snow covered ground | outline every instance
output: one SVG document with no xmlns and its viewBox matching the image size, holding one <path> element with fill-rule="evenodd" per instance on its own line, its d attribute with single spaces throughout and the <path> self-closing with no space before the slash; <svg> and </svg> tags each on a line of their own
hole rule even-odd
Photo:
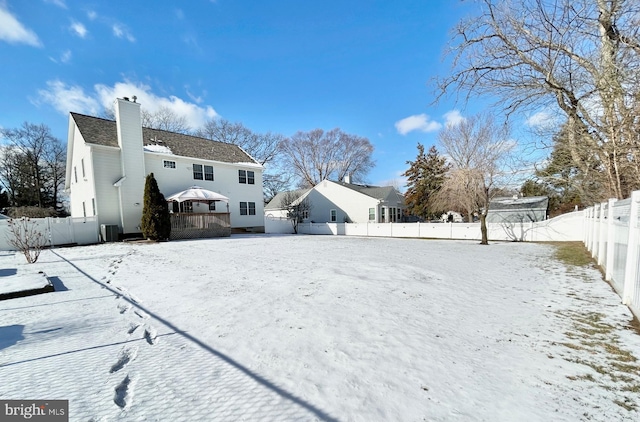
<svg viewBox="0 0 640 422">
<path fill-rule="evenodd" d="M 554 246 L 522 243 L 496 243 L 484 248 L 474 242 L 320 236 L 276 236 L 260 235 L 163 243 L 119 243 L 44 251 L 34 269 L 45 272 L 62 291 L 0 302 L 0 399 L 69 399 L 71 420 L 247 421 L 298 420 L 389 421 L 639 421 L 640 412 L 640 336 L 628 326 L 633 318 L 595 268 L 569 267 L 553 259 Z M 22 255 L 0 255 L 0 268 L 21 270 L 25 265 Z"/>
</svg>

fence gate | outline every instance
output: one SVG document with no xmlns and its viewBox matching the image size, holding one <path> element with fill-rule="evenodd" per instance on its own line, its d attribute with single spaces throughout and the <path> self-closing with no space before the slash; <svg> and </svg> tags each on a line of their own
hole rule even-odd
<svg viewBox="0 0 640 422">
<path fill-rule="evenodd" d="M 64 218 L 47 218 L 47 228 L 50 232 L 50 240 L 53 240 L 54 244 L 60 245 L 67 244 L 75 243 L 70 219 Z"/>
</svg>

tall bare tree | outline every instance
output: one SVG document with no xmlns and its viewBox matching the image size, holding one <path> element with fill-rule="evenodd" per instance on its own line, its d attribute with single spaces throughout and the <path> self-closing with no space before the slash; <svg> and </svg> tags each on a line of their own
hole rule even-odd
<svg viewBox="0 0 640 422">
<path fill-rule="evenodd" d="M 363 181 L 374 164 L 371 158 L 374 148 L 368 139 L 363 137 L 346 133 L 337 128 L 327 132 L 321 129 L 317 129 L 307 132 L 300 131 L 282 142 L 280 151 L 283 153 L 285 161 L 299 180 L 299 187 L 311 187 L 326 179 L 333 179 L 342 182 L 348 175 L 353 182 Z"/>
<path fill-rule="evenodd" d="M 165 106 L 162 106 L 153 112 L 148 111 L 145 109 L 141 109 L 141 116 L 142 126 L 150 128 L 163 130 L 176 133 L 187 134 L 191 132 L 191 128 L 188 123 L 186 116 L 182 115 L 179 115 L 169 108 Z"/>
<path fill-rule="evenodd" d="M 580 159 L 585 149 L 592 152 L 599 162 L 607 183 L 607 196 L 624 197 L 632 190 L 640 188 L 640 168 L 638 122 L 640 83 L 640 3 L 636 0 L 479 0 L 481 14 L 461 21 L 454 30 L 455 40 L 449 53 L 454 57 L 452 74 L 438 81 L 440 93 L 455 92 L 468 96 L 489 95 L 497 97 L 507 113 L 539 107 L 554 107 L 566 117 L 569 151 L 576 166 L 586 166 Z"/>
<path fill-rule="evenodd" d="M 277 154 L 280 142 L 285 138 L 282 135 L 270 132 L 262 134 L 254 132 L 239 122 L 233 122 L 223 119 L 210 119 L 205 123 L 203 127 L 195 132 L 195 135 L 206 139 L 238 145 L 254 158 L 262 165 L 267 166 L 272 163 L 277 158 Z"/>
<path fill-rule="evenodd" d="M 49 127 L 43 124 L 34 124 L 26 122 L 20 128 L 12 129 L 2 129 L 1 134 L 9 143 L 3 147 L 0 165 L 0 175 L 3 184 L 7 191 L 13 206 L 30 206 L 59 208 L 59 194 L 64 181 L 65 149 L 59 140 L 53 136 Z"/>
<path fill-rule="evenodd" d="M 168 131 L 176 133 L 189 134 L 192 130 L 185 115 L 179 115 L 168 107 L 162 106 L 155 111 L 149 111 L 144 108 L 141 108 L 141 123 L 143 127 Z M 103 118 L 111 120 L 115 120 L 115 107 L 113 106 L 104 109 L 102 113 Z"/>
<path fill-rule="evenodd" d="M 281 134 L 269 132 L 262 134 L 254 132 L 239 122 L 231 122 L 225 119 L 211 119 L 205 123 L 203 127 L 195 132 L 196 136 L 216 141 L 238 145 L 265 167 L 263 175 L 263 190 L 265 203 L 269 202 L 277 193 L 288 190 L 291 184 L 291 175 L 282 168 L 282 161 L 278 153 L 280 145 L 284 138 Z"/>
<path fill-rule="evenodd" d="M 494 192 L 506 184 L 509 160 L 514 144 L 509 139 L 509 128 L 505 125 L 498 125 L 490 114 L 472 116 L 457 123 L 449 123 L 439 132 L 439 140 L 445 153 L 448 157 L 452 167 L 439 190 L 434 196 L 434 203 L 444 209 L 451 208 L 465 210 L 470 222 L 474 213 L 479 213 L 481 225 L 481 244 L 488 245 L 488 239 L 486 221 L 486 214 Z"/>
</svg>

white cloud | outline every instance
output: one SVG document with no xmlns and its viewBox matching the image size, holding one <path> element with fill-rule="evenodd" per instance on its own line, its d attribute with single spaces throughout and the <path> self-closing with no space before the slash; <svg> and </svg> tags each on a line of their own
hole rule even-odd
<svg viewBox="0 0 640 422">
<path fill-rule="evenodd" d="M 87 11 L 87 17 L 91 20 L 93 21 L 94 20 L 97 18 L 97 13 L 95 11 L 91 10 Z"/>
<path fill-rule="evenodd" d="M 446 125 L 449 125 L 454 126 L 458 124 L 465 119 L 460 113 L 458 110 L 452 110 L 444 114 L 445 122 Z"/>
<path fill-rule="evenodd" d="M 95 85 L 98 101 L 106 108 L 112 106 L 113 102 L 116 98 L 129 97 L 136 96 L 138 101 L 144 109 L 152 113 L 163 107 L 170 109 L 179 116 L 184 116 L 191 127 L 196 128 L 201 127 L 207 120 L 219 116 L 211 106 L 200 106 L 194 103 L 185 101 L 176 96 L 160 97 L 153 93 L 148 85 L 126 81 L 117 83 L 112 86 L 108 86 L 101 84 Z"/>
<path fill-rule="evenodd" d="M 16 17 L 9 12 L 4 4 L 0 2 L 0 40 L 2 40 L 12 44 L 17 44 L 22 43 L 38 47 L 40 47 L 41 43 L 36 33 L 25 27 L 18 21 Z"/>
<path fill-rule="evenodd" d="M 47 82 L 47 88 L 38 91 L 39 98 L 34 102 L 37 104 L 46 103 L 52 106 L 58 111 L 66 115 L 71 111 L 95 115 L 99 113 L 102 108 L 97 100 L 84 92 L 83 88 L 76 86 L 68 86 L 63 82 L 59 80 L 51 80 Z"/>
<path fill-rule="evenodd" d="M 69 28 L 71 31 L 81 38 L 85 38 L 88 32 L 88 31 L 85 26 L 81 23 L 73 20 Z"/>
<path fill-rule="evenodd" d="M 122 24 L 118 23 L 112 25 L 112 30 L 114 35 L 119 38 L 123 38 L 126 39 L 131 42 L 135 42 L 136 41 L 135 37 L 131 34 L 127 27 Z"/>
<path fill-rule="evenodd" d="M 556 114 L 552 114 L 548 111 L 540 111 L 528 117 L 525 122 L 529 127 L 545 129 L 551 129 L 555 127 L 559 124 L 559 120 Z"/>
<path fill-rule="evenodd" d="M 395 123 L 395 127 L 400 134 L 405 135 L 410 132 L 415 131 L 429 132 L 433 132 L 439 130 L 442 126 L 441 124 L 435 121 L 430 120 L 429 116 L 425 114 L 420 114 L 418 115 L 413 115 L 406 118 L 400 120 Z"/>
<path fill-rule="evenodd" d="M 61 63 L 65 63 L 69 62 L 72 56 L 72 52 L 69 50 L 67 50 L 63 52 L 60 58 Z"/>
<path fill-rule="evenodd" d="M 191 128 L 199 128 L 208 120 L 219 116 L 211 106 L 202 106 L 184 100 L 176 96 L 161 97 L 153 93 L 148 85 L 128 81 L 118 82 L 111 86 L 100 84 L 93 85 L 94 92 L 85 92 L 80 86 L 69 86 L 58 80 L 47 81 L 47 89 L 38 91 L 39 97 L 36 104 L 48 103 L 61 113 L 66 114 L 72 111 L 96 116 L 106 109 L 111 109 L 116 98 L 131 97 L 136 96 L 138 101 L 144 109 L 152 113 L 163 107 L 170 109 L 178 116 L 184 116 Z"/>
</svg>

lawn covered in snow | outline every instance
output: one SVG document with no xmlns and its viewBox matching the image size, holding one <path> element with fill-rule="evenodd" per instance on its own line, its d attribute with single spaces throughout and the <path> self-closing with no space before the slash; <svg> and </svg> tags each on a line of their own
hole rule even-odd
<svg viewBox="0 0 640 422">
<path fill-rule="evenodd" d="M 280 236 L 260 235 L 161 243 L 119 243 L 44 251 L 34 268 L 51 276 L 64 291 L 0 302 L 0 399 L 70 399 L 70 420 L 190 420 L 493 421 L 640 421 L 640 336 L 630 328 L 631 314 L 594 268 L 568 266 L 554 259 L 554 245 L 501 242 L 482 247 L 475 242 L 321 236 Z M 19 268 L 24 265 L 21 255 L 2 255 L 0 268 Z"/>
</svg>

